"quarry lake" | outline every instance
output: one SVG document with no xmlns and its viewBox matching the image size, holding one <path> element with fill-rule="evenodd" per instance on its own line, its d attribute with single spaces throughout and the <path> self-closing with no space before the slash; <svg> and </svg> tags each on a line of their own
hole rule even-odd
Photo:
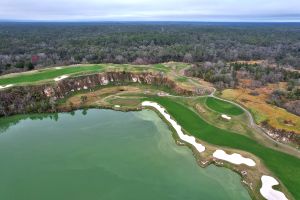
<svg viewBox="0 0 300 200">
<path fill-rule="evenodd" d="M 81 110 L 71 113 L 62 113 L 55 115 L 37 115 L 17 116 L 0 119 L 0 199 L 13 200 L 54 200 L 61 200 L 70 199 L 74 200 L 119 199 L 131 200 L 138 199 L 198 199 L 251 199 L 247 192 L 240 182 L 240 177 L 228 169 L 211 166 L 204 168 L 199 167 L 190 149 L 176 144 L 168 127 L 155 112 L 148 110 L 136 112 L 122 112 L 107 110 L 90 109 L 86 111 Z"/>
</svg>

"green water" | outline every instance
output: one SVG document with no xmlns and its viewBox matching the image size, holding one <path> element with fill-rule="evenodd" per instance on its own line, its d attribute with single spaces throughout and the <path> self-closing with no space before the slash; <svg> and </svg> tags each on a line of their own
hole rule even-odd
<svg viewBox="0 0 300 200">
<path fill-rule="evenodd" d="M 242 187 L 239 176 L 227 169 L 211 166 L 205 169 L 198 167 L 190 149 L 176 145 L 166 124 L 152 111 L 131 112 L 125 113 L 108 110 L 101 110 L 91 109 L 86 112 L 78 111 L 73 114 L 68 113 L 60 114 L 50 118 L 45 115 L 30 115 L 31 118 L 18 116 L 11 118 L 0 119 L 0 200 L 106 200 L 113 199 L 138 200 L 147 199 L 151 200 L 176 199 L 203 200 L 224 199 L 250 199 L 246 189 Z"/>
</svg>

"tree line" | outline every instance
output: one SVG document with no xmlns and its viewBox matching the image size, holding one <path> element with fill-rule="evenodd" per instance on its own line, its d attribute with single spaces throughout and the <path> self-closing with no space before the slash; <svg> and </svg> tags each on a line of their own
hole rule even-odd
<svg viewBox="0 0 300 200">
<path fill-rule="evenodd" d="M 0 23 L 0 69 L 1 73 L 30 70 L 36 67 L 84 63 L 123 63 L 146 64 L 172 61 L 197 62 L 210 62 L 217 63 L 218 61 L 229 62 L 241 60 L 265 60 L 283 66 L 300 69 L 300 24 L 294 24 L 216 23 L 160 23 L 156 22 L 148 23 L 135 23 L 130 23 Z"/>
</svg>

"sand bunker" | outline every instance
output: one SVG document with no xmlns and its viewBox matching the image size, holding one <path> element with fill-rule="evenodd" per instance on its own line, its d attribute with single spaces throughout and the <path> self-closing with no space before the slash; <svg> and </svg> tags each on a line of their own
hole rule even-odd
<svg viewBox="0 0 300 200">
<path fill-rule="evenodd" d="M 0 86 L 0 89 L 3 89 L 8 88 L 13 86 L 13 84 L 8 84 L 10 85 Z"/>
<path fill-rule="evenodd" d="M 276 179 L 270 176 L 263 175 L 261 178 L 262 184 L 262 188 L 261 186 L 260 192 L 264 198 L 266 198 L 268 200 L 287 200 L 286 196 L 281 192 L 279 191 L 277 191 L 272 188 L 274 185 L 278 185 L 279 183 Z"/>
<path fill-rule="evenodd" d="M 241 164 L 245 164 L 249 166 L 255 166 L 256 164 L 252 159 L 246 158 L 245 158 L 239 154 L 235 153 L 234 153 L 230 155 L 225 152 L 226 151 L 221 150 L 217 150 L 213 153 L 213 157 L 218 158 L 218 159 L 227 161 L 231 163 L 240 165 Z"/>
<path fill-rule="evenodd" d="M 55 67 L 55 69 L 62 69 L 62 67 Z"/>
<path fill-rule="evenodd" d="M 180 139 L 194 146 L 199 152 L 203 152 L 205 151 L 205 147 L 201 144 L 197 143 L 195 137 L 187 135 L 184 134 L 181 129 L 181 126 L 177 124 L 178 123 L 174 120 L 170 118 L 172 117 L 164 111 L 166 110 L 158 104 L 154 102 L 152 102 L 146 101 L 142 103 L 142 106 L 147 106 L 152 107 L 159 111 L 164 117 L 172 126 L 176 131 Z M 272 186 L 280 184 L 273 177 L 267 176 L 266 177 L 265 175 L 261 177 L 262 185 L 260 192 L 264 198 L 268 199 L 269 200 L 287 200 L 286 196 L 281 192 L 273 189 Z M 244 164 L 250 166 L 255 166 L 256 164 L 253 159 L 243 157 L 239 154 L 235 153 L 231 154 L 231 155 L 222 150 L 216 150 L 213 154 L 214 157 L 220 159 L 220 160 L 224 160 L 234 164 L 239 164 L 237 165 Z"/>
<path fill-rule="evenodd" d="M 181 126 L 177 124 L 178 123 L 174 120 L 170 118 L 172 117 L 164 111 L 166 110 L 158 104 L 154 102 L 153 102 L 146 101 L 142 103 L 142 106 L 147 106 L 152 107 L 159 111 L 169 123 L 170 123 L 177 133 L 180 139 L 192 145 L 196 148 L 199 153 L 200 151 L 200 153 L 205 151 L 205 147 L 201 144 L 197 143 L 195 137 L 189 135 L 185 135 L 182 131 Z"/>
<path fill-rule="evenodd" d="M 66 78 L 68 78 L 68 76 L 67 75 L 63 75 L 63 76 L 58 77 L 54 79 L 56 82 Z"/>
<path fill-rule="evenodd" d="M 122 106 L 118 105 L 114 105 L 115 108 L 120 108 Z"/>
<path fill-rule="evenodd" d="M 224 114 L 221 115 L 222 118 L 227 120 L 231 120 L 231 117 Z"/>
</svg>

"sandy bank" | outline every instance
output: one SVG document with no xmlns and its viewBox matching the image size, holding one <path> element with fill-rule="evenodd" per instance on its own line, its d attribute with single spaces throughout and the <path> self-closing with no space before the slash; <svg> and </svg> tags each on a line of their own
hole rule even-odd
<svg viewBox="0 0 300 200">
<path fill-rule="evenodd" d="M 221 115 L 222 118 L 227 120 L 231 120 L 231 117 L 224 114 Z"/>
<path fill-rule="evenodd" d="M 261 178 L 262 184 L 262 188 L 261 186 L 260 192 L 264 198 L 266 198 L 268 200 L 287 200 L 286 196 L 281 192 L 279 191 L 277 191 L 272 188 L 274 185 L 278 185 L 279 183 L 276 179 L 270 176 L 263 175 Z"/>
<path fill-rule="evenodd" d="M 172 126 L 174 128 L 180 139 L 194 146 L 197 150 L 200 153 L 205 151 L 205 147 L 201 144 L 197 143 L 195 137 L 189 135 L 185 135 L 182 130 L 181 127 L 175 120 L 171 119 L 171 116 L 165 112 L 165 109 L 158 104 L 154 102 L 153 102 L 146 101 L 142 103 L 142 106 L 145 106 L 152 107 L 159 111 L 164 117 Z"/>
<path fill-rule="evenodd" d="M 68 78 L 68 76 L 67 75 L 63 75 L 63 76 L 58 77 L 54 79 L 56 82 L 66 78 Z"/>
<path fill-rule="evenodd" d="M 213 153 L 213 157 L 230 162 L 231 163 L 236 164 L 238 165 L 243 164 L 253 167 L 251 166 L 255 166 L 256 164 L 253 160 L 249 158 L 245 158 L 239 154 L 235 153 L 231 154 L 231 155 L 226 153 L 225 151 L 221 150 L 217 150 Z"/>
<path fill-rule="evenodd" d="M 1 86 L 0 84 L 0 89 L 3 89 L 8 88 L 13 86 L 13 84 L 8 84 L 10 85 Z"/>
</svg>

